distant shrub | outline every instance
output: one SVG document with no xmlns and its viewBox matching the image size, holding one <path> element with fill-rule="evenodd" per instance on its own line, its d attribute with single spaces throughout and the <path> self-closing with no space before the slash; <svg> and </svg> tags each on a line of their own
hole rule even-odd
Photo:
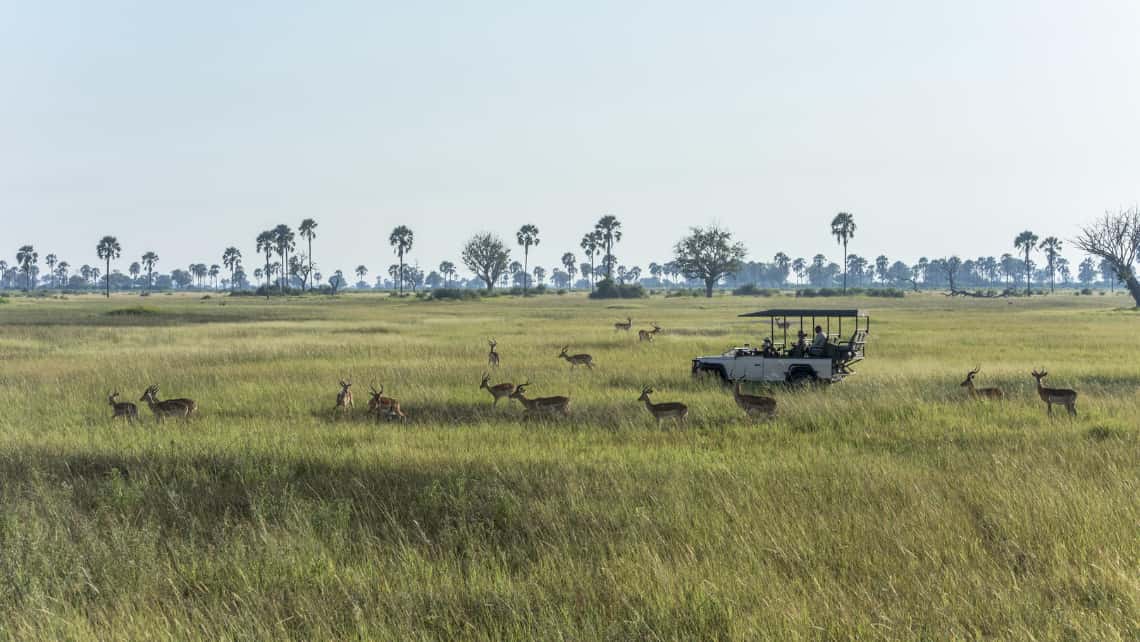
<svg viewBox="0 0 1140 642">
<path fill-rule="evenodd" d="M 567 294 L 567 290 L 562 288 L 561 288 L 556 291 L 557 296 L 558 295 L 563 295 Z"/>
<path fill-rule="evenodd" d="M 207 294 L 203 296 L 202 296 L 200 300 L 208 300 L 212 299 L 212 296 L 208 294 Z"/>
<path fill-rule="evenodd" d="M 632 298 L 643 298 L 647 296 L 644 288 L 639 284 L 618 284 L 610 279 L 604 279 L 598 282 L 594 292 L 590 293 L 589 298 L 594 299 L 608 299 L 619 298 L 623 299 Z"/>
<path fill-rule="evenodd" d="M 870 297 L 889 298 L 905 298 L 905 291 L 897 288 L 874 288 L 866 291 L 865 294 Z"/>
<path fill-rule="evenodd" d="M 9 303 L 9 299 L 5 297 L 0 297 L 0 304 L 7 304 Z"/>
<path fill-rule="evenodd" d="M 779 290 L 768 288 L 760 288 L 753 284 L 746 284 L 732 290 L 732 294 L 736 296 L 752 296 L 769 297 L 779 295 Z"/>
<path fill-rule="evenodd" d="M 105 313 L 110 316 L 141 317 L 147 317 L 159 315 L 162 312 L 156 308 L 148 306 L 137 305 L 131 307 L 112 310 Z"/>
<path fill-rule="evenodd" d="M 1101 290 L 1097 293 L 1101 296 L 1105 296 L 1107 293 L 1103 290 Z"/>
<path fill-rule="evenodd" d="M 434 300 L 475 300 L 480 298 L 480 294 L 478 290 L 455 288 L 436 288 L 431 291 L 431 298 Z"/>
</svg>

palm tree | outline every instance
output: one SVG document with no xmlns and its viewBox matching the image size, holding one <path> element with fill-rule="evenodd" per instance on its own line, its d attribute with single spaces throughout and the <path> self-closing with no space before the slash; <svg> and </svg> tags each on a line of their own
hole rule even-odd
<svg viewBox="0 0 1140 642">
<path fill-rule="evenodd" d="M 146 270 L 148 275 L 147 286 L 148 291 L 153 285 L 153 272 L 155 265 L 159 260 L 159 256 L 154 251 L 148 251 L 142 255 L 141 259 L 143 266 Z"/>
<path fill-rule="evenodd" d="M 358 282 L 362 282 L 368 271 L 367 267 L 363 265 L 358 265 L 355 270 L 355 274 L 356 274 L 358 278 Z"/>
<path fill-rule="evenodd" d="M 439 265 L 439 272 L 444 278 L 444 288 L 449 287 L 450 280 L 456 272 L 456 266 L 451 261 L 442 261 Z"/>
<path fill-rule="evenodd" d="M 234 278 L 236 270 L 240 268 L 242 255 L 238 248 L 231 246 L 224 250 L 222 258 L 223 264 L 231 273 L 230 285 L 232 290 L 236 287 Z"/>
<path fill-rule="evenodd" d="M 67 283 L 70 266 L 68 262 L 62 261 L 57 265 L 56 271 L 61 287 L 65 286 Z"/>
<path fill-rule="evenodd" d="M 603 261 L 606 268 L 606 272 L 607 278 L 612 280 L 612 273 L 615 261 L 613 254 L 613 247 L 615 243 L 620 241 L 622 237 L 621 227 L 621 223 L 615 216 L 609 215 L 605 215 L 599 220 L 595 226 L 595 231 L 600 234 L 600 240 L 606 252 Z"/>
<path fill-rule="evenodd" d="M 216 264 L 212 264 L 209 268 L 209 275 L 213 281 L 213 289 L 218 290 L 217 278 L 219 275 L 221 270 L 220 266 Z"/>
<path fill-rule="evenodd" d="M 537 246 L 540 241 L 538 228 L 531 224 L 524 224 L 518 231 L 516 236 L 518 244 L 524 248 L 523 281 L 523 294 L 526 295 L 527 289 L 527 276 L 529 253 L 529 249 L 532 245 Z"/>
<path fill-rule="evenodd" d="M 31 283 L 32 268 L 38 262 L 38 254 L 32 245 L 26 245 L 19 248 L 16 258 L 21 270 L 25 275 L 25 289 L 29 291 L 33 289 Z"/>
<path fill-rule="evenodd" d="M 803 281 L 803 276 L 806 270 L 807 264 L 806 259 L 802 258 L 797 258 L 792 262 L 791 267 L 793 272 L 796 276 L 798 285 L 802 285 Z"/>
<path fill-rule="evenodd" d="M 266 298 L 269 299 L 270 281 L 272 273 L 270 264 L 275 244 L 275 234 L 273 230 L 267 230 L 260 233 L 256 239 L 256 251 L 260 253 L 264 252 L 265 256 L 265 268 L 264 273 L 266 280 L 265 286 L 266 290 Z"/>
<path fill-rule="evenodd" d="M 856 225 L 852 214 L 844 212 L 840 212 L 835 216 L 831 222 L 831 233 L 843 247 L 844 256 L 842 265 L 844 266 L 843 283 L 843 292 L 846 293 L 847 287 L 847 253 L 849 240 L 853 238 L 856 230 Z"/>
<path fill-rule="evenodd" d="M 388 269 L 387 272 L 391 279 L 394 286 L 398 288 L 402 288 L 403 274 L 403 270 L 401 265 L 397 264 L 391 264 Z"/>
<path fill-rule="evenodd" d="M 55 288 L 56 286 L 56 281 L 54 269 L 56 264 L 58 263 L 58 258 L 53 252 L 45 257 L 45 262 L 49 269 L 49 274 L 52 280 L 52 287 Z"/>
<path fill-rule="evenodd" d="M 574 254 L 570 252 L 565 252 L 561 258 L 561 262 L 565 269 L 569 280 L 569 289 L 573 290 L 574 284 L 574 276 L 577 271 L 576 265 L 577 260 Z"/>
<path fill-rule="evenodd" d="M 301 223 L 299 227 L 299 232 L 301 237 L 307 240 L 308 246 L 308 251 L 309 269 L 306 275 L 306 282 L 307 280 L 310 292 L 313 284 L 309 277 L 313 273 L 312 251 L 312 239 L 316 237 L 315 230 L 318 226 L 317 222 L 311 218 L 305 218 Z"/>
<path fill-rule="evenodd" d="M 414 240 L 414 235 L 411 229 L 403 225 L 394 228 L 390 235 L 389 240 L 399 258 L 399 292 L 402 297 L 405 272 L 404 271 L 404 258 L 406 253 L 412 248 Z"/>
<path fill-rule="evenodd" d="M 1050 292 L 1055 293 L 1055 279 L 1059 254 L 1062 248 L 1062 241 L 1054 236 L 1050 236 L 1041 241 L 1039 248 L 1046 253 L 1047 261 L 1047 268 L 1050 274 Z"/>
<path fill-rule="evenodd" d="M 1026 289 L 1027 296 L 1032 294 L 1030 280 L 1031 276 L 1030 253 L 1035 247 L 1039 239 L 1032 231 L 1026 230 L 1019 234 L 1014 240 L 1015 249 L 1023 250 L 1025 254 L 1025 266 L 1027 290 Z"/>
<path fill-rule="evenodd" d="M 141 265 L 137 260 L 129 265 L 128 272 L 132 278 L 132 286 L 132 291 L 137 284 L 137 280 L 141 272 Z"/>
<path fill-rule="evenodd" d="M 110 284 L 110 260 L 119 258 L 121 254 L 121 247 L 115 236 L 106 236 L 101 239 L 97 245 L 97 254 L 100 259 L 105 259 L 107 268 L 106 273 L 106 297 L 109 298 Z"/>
<path fill-rule="evenodd" d="M 295 235 L 291 228 L 283 223 L 274 228 L 273 232 L 274 236 L 274 243 L 277 254 L 281 257 L 281 263 L 284 268 L 281 274 L 280 285 L 281 291 L 284 295 L 285 290 L 288 285 L 288 268 L 289 264 L 288 259 L 289 254 L 295 249 Z"/>
<path fill-rule="evenodd" d="M 590 269 L 591 289 L 593 289 L 595 279 L 594 276 L 594 257 L 599 248 L 599 240 L 600 236 L 597 230 L 584 235 L 580 243 L 581 248 L 589 260 Z"/>
</svg>

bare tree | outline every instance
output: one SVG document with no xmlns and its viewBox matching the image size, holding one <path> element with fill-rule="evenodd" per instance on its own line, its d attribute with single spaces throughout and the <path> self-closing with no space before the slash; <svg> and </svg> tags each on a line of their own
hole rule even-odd
<svg viewBox="0 0 1140 642">
<path fill-rule="evenodd" d="M 1073 242 L 1087 254 L 1099 257 L 1110 264 L 1119 280 L 1125 284 L 1133 298 L 1136 306 L 1140 308 L 1140 285 L 1133 267 L 1140 252 L 1140 209 L 1134 208 L 1113 213 L 1107 212 L 1102 218 L 1090 225 L 1083 228 L 1081 233 Z"/>
</svg>

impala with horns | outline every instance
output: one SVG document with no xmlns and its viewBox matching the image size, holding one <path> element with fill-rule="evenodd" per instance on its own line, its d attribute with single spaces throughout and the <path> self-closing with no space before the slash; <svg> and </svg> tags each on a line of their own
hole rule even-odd
<svg viewBox="0 0 1140 642">
<path fill-rule="evenodd" d="M 187 420 L 197 410 L 198 406 L 194 400 L 186 398 L 169 399 L 160 401 L 157 397 L 160 387 L 155 383 L 147 388 L 140 399 L 148 404 L 157 421 L 162 421 L 169 416 L 180 417 Z"/>
<path fill-rule="evenodd" d="M 497 343 L 496 339 L 493 338 L 489 341 L 488 366 L 497 368 L 500 364 L 500 356 L 496 351 Z"/>
<path fill-rule="evenodd" d="M 368 410 L 369 414 L 373 414 L 377 419 L 384 417 L 390 419 L 398 419 L 402 422 L 406 423 L 408 417 L 402 412 L 399 401 L 393 398 L 383 396 L 384 387 L 382 383 L 378 391 L 374 384 L 370 384 L 371 397 L 368 404 Z"/>
<path fill-rule="evenodd" d="M 558 356 L 570 363 L 572 369 L 579 365 L 585 365 L 589 369 L 593 369 L 592 360 L 592 356 L 584 353 L 572 355 L 568 354 L 568 346 L 563 346 L 559 355 Z"/>
<path fill-rule="evenodd" d="M 632 319 L 628 317 L 625 322 L 620 322 L 614 323 L 614 327 L 615 331 L 630 331 L 632 327 Z"/>
<path fill-rule="evenodd" d="M 136 404 L 129 402 L 120 402 L 116 400 L 120 392 L 114 391 L 108 398 L 108 402 L 113 410 L 112 421 L 116 418 L 123 417 L 129 424 L 138 418 L 138 410 Z"/>
<path fill-rule="evenodd" d="M 519 384 L 509 398 L 518 400 L 524 407 L 526 414 L 559 413 L 565 416 L 569 416 L 570 410 L 570 398 L 566 396 L 556 396 L 531 399 L 525 396 L 526 387 L 532 384 L 528 381 L 524 384 Z"/>
<path fill-rule="evenodd" d="M 741 392 L 742 380 L 739 379 L 734 382 L 733 392 L 735 401 L 738 406 L 745 411 L 748 416 L 753 417 L 762 417 L 771 418 L 775 416 L 777 412 L 777 402 L 775 398 L 765 396 L 745 394 Z"/>
<path fill-rule="evenodd" d="M 491 385 L 489 374 L 483 372 L 480 387 L 480 389 L 485 389 L 493 396 L 493 406 L 497 405 L 498 401 L 502 398 L 509 398 L 514 390 L 514 383 L 507 382 Z"/>
<path fill-rule="evenodd" d="M 339 380 L 340 389 L 337 395 L 335 409 L 343 413 L 354 407 L 352 393 L 350 389 L 353 384 L 349 381 Z"/>
<path fill-rule="evenodd" d="M 1048 415 L 1052 416 L 1052 405 L 1057 404 L 1065 407 L 1069 415 L 1076 416 L 1077 412 L 1075 404 L 1078 394 L 1075 390 L 1069 389 L 1049 388 L 1043 386 L 1042 380 L 1048 376 L 1048 372 L 1043 369 L 1032 371 L 1031 375 L 1036 379 L 1037 391 L 1041 399 L 1046 402 Z"/>
<path fill-rule="evenodd" d="M 682 424 L 686 421 L 688 413 L 688 409 L 685 404 L 678 402 L 671 402 L 655 403 L 651 402 L 650 395 L 654 393 L 653 389 L 649 387 L 644 387 L 637 401 L 642 401 L 651 415 L 656 419 L 658 426 L 660 426 L 662 419 L 673 418 Z"/>
<path fill-rule="evenodd" d="M 661 333 L 662 328 L 654 322 L 655 323 L 651 323 L 652 330 L 639 330 L 638 336 L 640 341 L 648 341 L 652 342 L 656 334 Z"/>
<path fill-rule="evenodd" d="M 999 387 L 976 388 L 974 384 L 974 378 L 980 371 L 980 365 L 967 373 L 966 378 L 959 386 L 966 387 L 971 398 L 1000 399 L 1004 399 L 1004 393 Z"/>
</svg>

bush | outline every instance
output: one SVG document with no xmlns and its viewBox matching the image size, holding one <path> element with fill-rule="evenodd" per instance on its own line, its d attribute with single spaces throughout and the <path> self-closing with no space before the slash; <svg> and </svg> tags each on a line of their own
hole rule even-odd
<svg viewBox="0 0 1140 642">
<path fill-rule="evenodd" d="M 480 298 L 480 292 L 472 289 L 450 288 L 436 288 L 431 291 L 431 298 L 434 300 L 475 300 Z"/>
<path fill-rule="evenodd" d="M 1090 296 L 1094 293 L 1091 289 L 1086 287 L 1086 288 L 1081 289 L 1079 292 L 1080 295 Z"/>
<path fill-rule="evenodd" d="M 905 291 L 897 288 L 879 288 L 877 289 L 870 289 L 865 292 L 866 296 L 872 297 L 889 298 L 905 298 Z"/>
<path fill-rule="evenodd" d="M 156 308 L 139 305 L 137 306 L 117 309 L 109 311 L 105 314 L 111 316 L 146 317 L 159 315 L 162 312 Z"/>
<path fill-rule="evenodd" d="M 632 298 L 643 298 L 647 296 L 645 289 L 639 284 L 618 284 L 610 279 L 604 279 L 597 283 L 595 291 L 590 293 L 589 298 L 594 299 L 608 299 L 619 298 L 623 299 Z"/>
<path fill-rule="evenodd" d="M 748 284 L 735 288 L 731 293 L 735 296 L 754 296 L 769 297 L 779 295 L 779 290 L 768 288 L 759 288 L 754 284 Z"/>
<path fill-rule="evenodd" d="M 8 304 L 9 302 L 8 298 L 4 297 L 0 297 L 0 304 Z"/>
</svg>

